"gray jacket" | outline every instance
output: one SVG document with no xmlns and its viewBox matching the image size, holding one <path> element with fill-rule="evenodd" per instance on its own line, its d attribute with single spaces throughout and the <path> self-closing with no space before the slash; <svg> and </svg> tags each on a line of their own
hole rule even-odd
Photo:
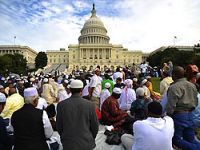
<svg viewBox="0 0 200 150">
<path fill-rule="evenodd" d="M 82 98 L 77 94 L 73 94 L 70 98 L 58 103 L 57 110 L 57 114 L 56 121 L 57 129 L 60 135 L 62 144 L 63 144 L 63 150 L 91 150 L 96 147 L 95 143 L 95 139 L 98 131 L 98 122 L 95 110 L 95 105 L 91 102 Z"/>
</svg>

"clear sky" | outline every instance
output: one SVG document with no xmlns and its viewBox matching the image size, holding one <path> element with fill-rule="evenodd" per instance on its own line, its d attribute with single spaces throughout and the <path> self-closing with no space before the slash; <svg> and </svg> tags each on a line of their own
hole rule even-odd
<svg viewBox="0 0 200 150">
<path fill-rule="evenodd" d="M 95 3 L 98 17 L 102 20 L 105 26 L 108 31 L 108 35 L 112 44 L 121 44 L 130 50 L 141 50 L 144 52 L 150 52 L 162 46 L 166 46 L 175 44 L 178 45 L 193 45 L 200 41 L 200 0 L 0 0 L 0 45 L 10 45 L 14 44 L 14 38 L 16 35 L 15 42 L 16 45 L 25 45 L 30 47 L 39 52 L 39 51 L 54 50 L 62 48 L 67 48 L 69 44 L 77 44 L 81 29 L 84 23 L 91 15 L 92 4 Z"/>
</svg>

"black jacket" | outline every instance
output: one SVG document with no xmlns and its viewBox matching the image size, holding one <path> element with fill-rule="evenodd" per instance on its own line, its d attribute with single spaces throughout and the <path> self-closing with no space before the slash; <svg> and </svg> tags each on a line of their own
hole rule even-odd
<svg viewBox="0 0 200 150">
<path fill-rule="evenodd" d="M 24 106 L 20 109 L 13 113 L 12 117 L 11 118 L 11 123 L 14 129 L 14 139 L 15 141 L 14 146 L 14 150 L 49 150 L 48 145 L 47 146 L 44 130 L 42 115 L 43 117 L 43 111 L 38 109 L 34 108 L 34 106 L 30 104 L 24 104 Z"/>
</svg>

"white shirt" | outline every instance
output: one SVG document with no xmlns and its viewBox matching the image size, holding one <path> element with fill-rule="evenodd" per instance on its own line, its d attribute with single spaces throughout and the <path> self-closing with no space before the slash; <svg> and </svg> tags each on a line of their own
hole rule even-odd
<svg viewBox="0 0 200 150">
<path fill-rule="evenodd" d="M 93 76 L 90 81 L 89 86 L 90 87 L 94 87 L 94 89 L 92 95 L 92 96 L 96 97 L 100 97 L 101 89 L 102 89 L 101 84 L 102 78 L 98 76 L 96 74 L 94 75 Z"/>
<path fill-rule="evenodd" d="M 110 93 L 108 89 L 103 89 L 100 95 L 100 111 L 102 106 L 102 105 L 105 100 L 110 96 Z"/>
<path fill-rule="evenodd" d="M 88 84 L 83 88 L 82 92 L 82 96 L 88 96 L 89 95 L 89 91 L 88 90 L 89 84 Z"/>
<path fill-rule="evenodd" d="M 41 97 L 39 97 L 38 103 L 36 108 L 41 109 L 41 110 L 45 109 L 48 105 L 45 99 Z"/>
<path fill-rule="evenodd" d="M 146 73 L 147 71 L 147 69 L 148 65 L 146 64 L 141 64 L 140 67 L 142 73 Z"/>
<path fill-rule="evenodd" d="M 59 102 L 69 98 L 70 96 L 71 98 L 71 93 L 68 94 L 66 90 L 59 90 L 58 93 L 58 98 Z"/>
<path fill-rule="evenodd" d="M 47 114 L 45 110 L 44 111 L 43 109 L 43 105 L 39 105 L 38 107 L 38 104 L 36 108 L 39 109 L 43 110 L 43 113 L 42 120 L 43 118 L 43 124 L 45 135 L 45 136 L 48 140 L 53 134 L 53 130 L 49 119 Z M 38 102 L 39 100 L 42 101 L 46 99 L 40 98 L 39 98 Z"/>
<path fill-rule="evenodd" d="M 173 150 L 172 145 L 172 138 L 174 134 L 174 124 L 172 118 L 168 116 L 163 117 L 165 118 L 155 118 L 149 117 L 145 120 L 140 121 L 136 121 L 133 125 L 134 136 L 134 140 L 132 148 L 132 150 Z"/>
<path fill-rule="evenodd" d="M 120 109 L 125 110 L 130 110 L 132 102 L 136 100 L 136 94 L 134 90 L 130 88 L 126 88 L 122 91 L 119 101 Z"/>
<path fill-rule="evenodd" d="M 53 130 L 50 122 L 47 114 L 46 111 L 43 111 L 43 117 L 42 115 L 44 129 L 45 135 L 45 136 L 47 139 L 51 137 L 53 134 Z"/>
</svg>

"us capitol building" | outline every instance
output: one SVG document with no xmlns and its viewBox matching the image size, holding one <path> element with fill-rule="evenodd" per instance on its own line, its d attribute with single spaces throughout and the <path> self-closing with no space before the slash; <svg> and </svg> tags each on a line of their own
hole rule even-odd
<svg viewBox="0 0 200 150">
<path fill-rule="evenodd" d="M 139 64 L 143 61 L 142 58 L 142 51 L 129 51 L 121 45 L 114 45 L 109 42 L 110 40 L 109 36 L 107 35 L 107 31 L 102 21 L 97 17 L 96 12 L 95 6 L 93 3 L 93 8 L 91 12 L 91 16 L 85 23 L 83 27 L 80 32 L 81 34 L 78 39 L 78 44 L 71 44 L 68 46 L 68 50 L 64 49 L 65 48 L 58 50 L 48 50 L 46 51 L 48 59 L 48 65 L 59 64 L 66 64 L 69 70 L 76 69 L 83 69 L 85 68 L 90 69 L 98 65 L 102 68 L 109 67 L 113 67 L 132 64 L 132 63 Z"/>
</svg>

